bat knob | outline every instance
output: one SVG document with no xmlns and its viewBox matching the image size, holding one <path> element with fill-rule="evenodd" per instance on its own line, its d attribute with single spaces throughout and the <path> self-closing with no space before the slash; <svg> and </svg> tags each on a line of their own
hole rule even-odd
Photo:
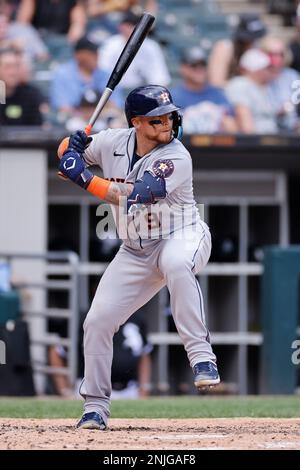
<svg viewBox="0 0 300 470">
<path fill-rule="evenodd" d="M 65 181 L 68 179 L 62 172 L 58 171 L 57 174 L 59 178 Z"/>
</svg>

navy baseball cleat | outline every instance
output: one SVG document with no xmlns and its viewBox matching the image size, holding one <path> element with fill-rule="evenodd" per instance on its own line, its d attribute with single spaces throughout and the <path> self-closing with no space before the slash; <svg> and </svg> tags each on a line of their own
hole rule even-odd
<svg viewBox="0 0 300 470">
<path fill-rule="evenodd" d="M 200 362 L 196 364 L 193 368 L 194 376 L 194 383 L 197 388 L 207 387 L 216 385 L 220 383 L 220 379 L 217 367 L 213 362 L 207 361 L 205 362 Z"/>
<path fill-rule="evenodd" d="M 86 429 L 105 430 L 106 426 L 102 417 L 96 412 L 90 412 L 84 414 L 76 426 L 76 428 L 81 429 Z"/>
</svg>

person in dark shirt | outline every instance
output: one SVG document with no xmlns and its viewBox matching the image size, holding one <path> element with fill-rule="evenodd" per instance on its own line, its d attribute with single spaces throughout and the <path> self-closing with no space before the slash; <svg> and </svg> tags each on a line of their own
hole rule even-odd
<svg viewBox="0 0 300 470">
<path fill-rule="evenodd" d="M 0 81 L 4 82 L 5 96 L 5 102 L 0 104 L 0 125 L 18 125 L 22 126 L 31 125 L 41 125 L 43 121 L 42 117 L 41 108 L 44 99 L 38 89 L 33 86 L 26 83 L 22 83 L 21 72 L 22 68 L 20 55 L 13 49 L 4 49 L 0 51 Z"/>
<path fill-rule="evenodd" d="M 17 18 L 21 23 L 31 23 L 36 29 L 62 35 L 67 35 L 68 39 L 71 43 L 75 42 L 84 34 L 86 22 L 86 16 L 83 2 L 78 0 L 21 0 Z"/>
<path fill-rule="evenodd" d="M 296 70 L 296 71 L 300 73 L 300 4 L 299 4 L 296 11 L 295 26 L 295 34 L 289 46 L 290 48 L 291 58 L 290 67 Z"/>
</svg>

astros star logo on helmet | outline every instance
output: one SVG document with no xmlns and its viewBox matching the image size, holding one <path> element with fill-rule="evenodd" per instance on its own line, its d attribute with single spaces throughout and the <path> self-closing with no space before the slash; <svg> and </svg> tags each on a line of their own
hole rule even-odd
<svg viewBox="0 0 300 470">
<path fill-rule="evenodd" d="M 165 103 L 169 103 L 170 101 L 170 99 L 168 93 L 164 92 L 162 93 L 161 93 L 160 97 L 162 102 Z"/>
</svg>

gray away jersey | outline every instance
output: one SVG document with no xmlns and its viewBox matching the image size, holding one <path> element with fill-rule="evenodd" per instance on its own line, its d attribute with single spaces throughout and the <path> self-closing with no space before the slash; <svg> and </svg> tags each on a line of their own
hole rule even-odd
<svg viewBox="0 0 300 470">
<path fill-rule="evenodd" d="M 144 248 L 155 240 L 179 236 L 184 228 L 193 226 L 196 231 L 201 225 L 200 218 L 193 194 L 192 169 L 192 160 L 189 153 L 179 140 L 173 139 L 168 145 L 160 145 L 138 160 L 130 172 L 130 168 L 135 146 L 135 129 L 110 129 L 104 130 L 93 136 L 93 140 L 83 156 L 88 165 L 98 165 L 103 171 L 104 178 L 112 181 L 133 183 L 143 176 L 144 172 L 148 170 L 157 175 L 165 177 L 167 196 L 155 204 L 147 206 L 136 205 L 131 208 L 127 215 L 125 200 L 122 206 L 111 205 L 119 236 L 127 246 L 137 249 Z"/>
</svg>

